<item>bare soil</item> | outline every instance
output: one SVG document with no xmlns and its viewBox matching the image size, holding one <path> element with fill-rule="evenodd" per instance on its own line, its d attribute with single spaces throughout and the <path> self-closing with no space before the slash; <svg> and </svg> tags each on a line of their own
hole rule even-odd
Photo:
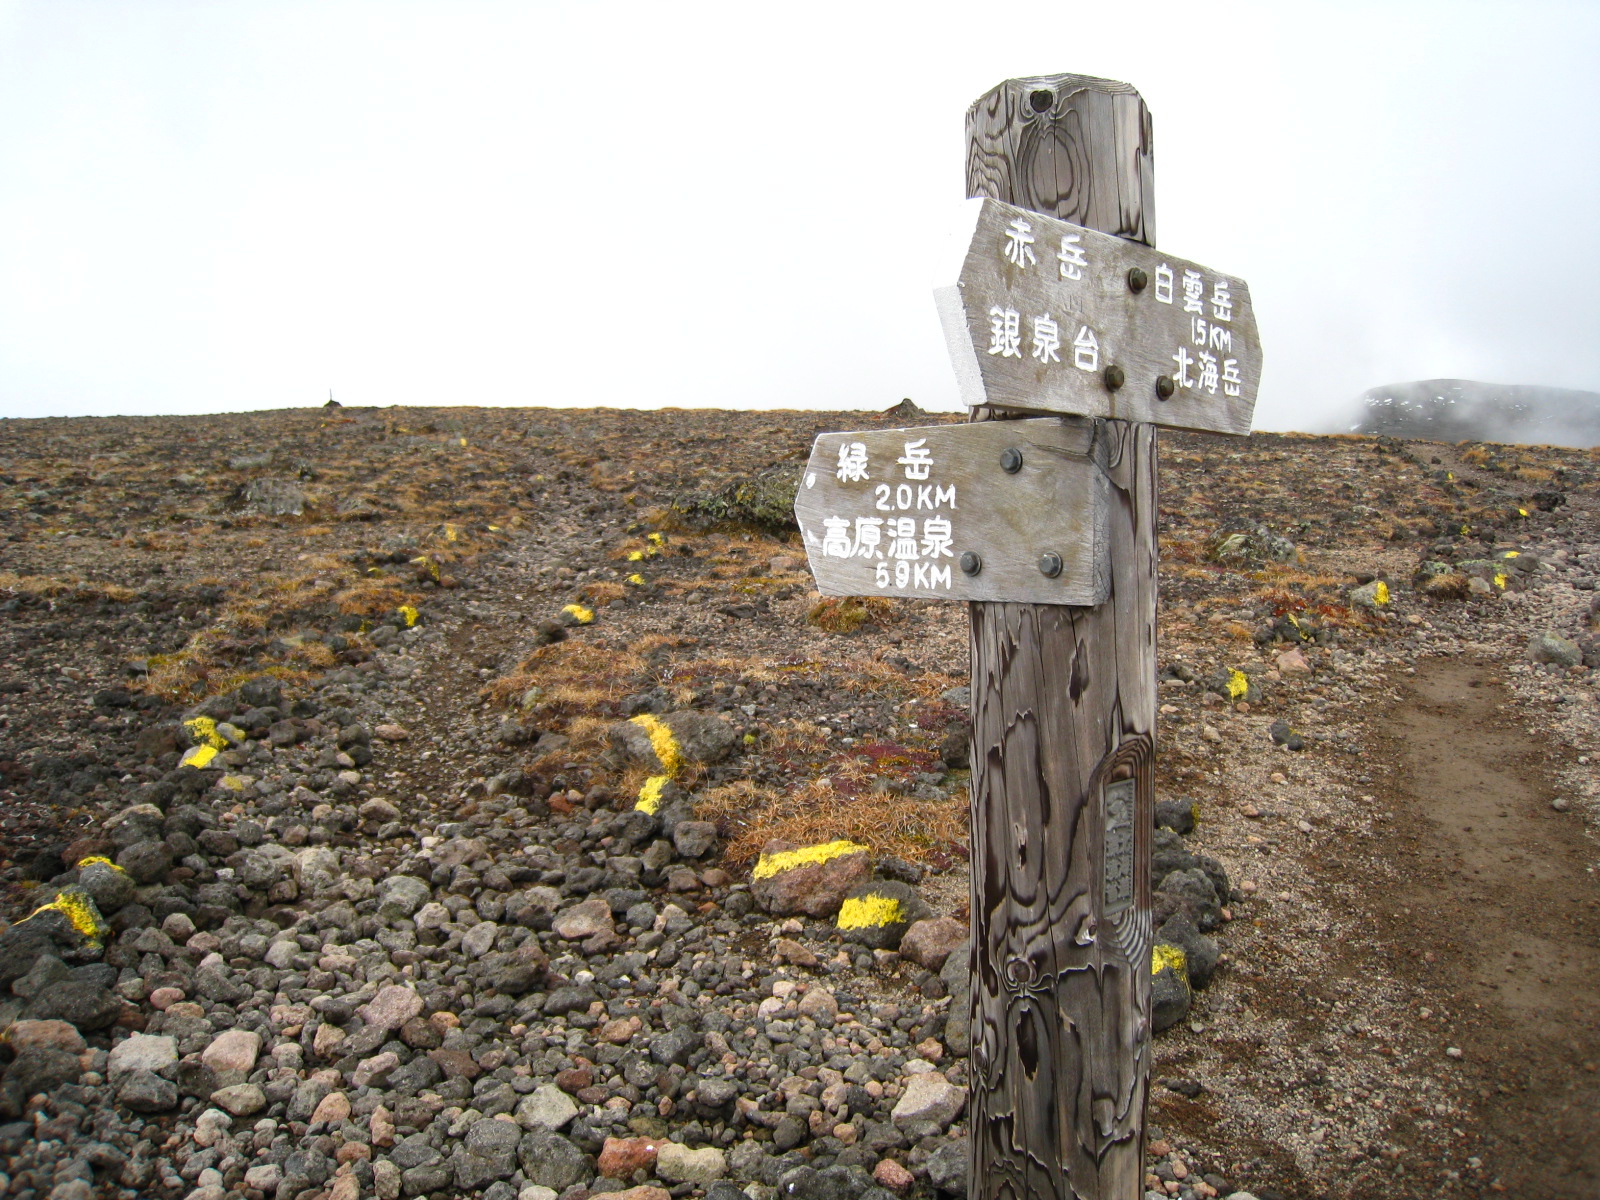
<svg viewBox="0 0 1600 1200">
<path fill-rule="evenodd" d="M 1406 973 L 1432 1009 L 1434 1039 L 1461 1051 L 1461 1077 L 1482 1138 L 1482 1156 L 1512 1195 L 1530 1197 L 1600 1196 L 1600 1144 L 1593 1138 L 1600 1106 L 1600 1029 L 1594 1010 L 1595 980 L 1600 977 L 1600 882 L 1594 872 L 1595 845 L 1577 824 L 1553 809 L 1545 742 L 1524 722 L 1492 659 L 1430 659 L 1422 661 L 1378 731 L 1374 747 L 1385 760 L 1393 815 L 1376 849 L 1406 870 L 1403 888 L 1375 893 L 1371 911 L 1388 944 L 1410 967 Z"/>
</svg>

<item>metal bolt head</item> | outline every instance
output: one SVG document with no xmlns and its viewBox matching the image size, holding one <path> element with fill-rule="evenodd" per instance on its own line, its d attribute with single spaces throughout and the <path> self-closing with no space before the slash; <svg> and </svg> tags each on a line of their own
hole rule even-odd
<svg viewBox="0 0 1600 1200">
<path fill-rule="evenodd" d="M 1000 458 L 1000 464 L 1005 472 L 1009 474 L 1014 474 L 1021 470 L 1023 463 L 1023 457 L 1020 449 L 1009 447 L 1002 451 Z"/>
<path fill-rule="evenodd" d="M 1159 398 L 1163 400 L 1169 399 L 1176 391 L 1175 381 L 1168 375 L 1159 375 L 1156 380 L 1155 389 Z"/>
<path fill-rule="evenodd" d="M 1115 391 L 1121 388 L 1126 382 L 1125 371 L 1119 366 L 1114 364 L 1106 367 L 1103 373 L 1104 386 L 1111 391 Z"/>
<path fill-rule="evenodd" d="M 1130 290 L 1135 293 L 1142 292 L 1148 285 L 1149 279 L 1147 274 L 1141 267 L 1132 267 L 1127 274 L 1127 280 Z"/>
<path fill-rule="evenodd" d="M 981 557 L 976 551 L 964 551 L 959 557 L 959 567 L 966 576 L 975 576 L 981 572 L 983 564 Z"/>
<path fill-rule="evenodd" d="M 1061 574 L 1064 564 L 1059 554 L 1051 551 L 1042 554 L 1038 562 L 1038 567 L 1042 574 L 1049 578 L 1056 578 Z"/>
</svg>

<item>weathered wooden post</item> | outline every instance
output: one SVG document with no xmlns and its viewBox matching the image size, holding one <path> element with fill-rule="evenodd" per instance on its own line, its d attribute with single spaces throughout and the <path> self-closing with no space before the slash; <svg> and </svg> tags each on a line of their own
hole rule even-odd
<svg viewBox="0 0 1600 1200">
<path fill-rule="evenodd" d="M 937 294 L 957 375 L 977 424 L 819 435 L 795 507 L 817 584 L 825 594 L 935 597 L 970 601 L 972 685 L 972 1200 L 1135 1200 L 1142 1193 L 1144 1120 L 1149 1072 L 1156 596 L 1156 424 L 1246 434 L 1260 377 L 1260 351 L 1244 281 L 1152 250 L 1150 115 L 1127 84 L 1064 75 L 1007 81 L 980 99 L 968 113 L 969 234 L 957 282 Z"/>
<path fill-rule="evenodd" d="M 1095 607 L 989 602 L 971 604 L 972 782 L 972 1081 L 969 1104 L 972 1200 L 1060 1197 L 1131 1200 L 1141 1195 L 1150 1043 L 1150 844 L 1153 833 L 1156 575 L 1156 438 L 1154 425 L 1107 419 L 1098 426 L 1107 443 L 1109 593 Z M 1004 82 L 976 102 L 967 115 L 967 191 L 1147 244 L 1154 240 L 1151 120 L 1140 96 L 1126 85 L 1070 76 Z"/>
</svg>

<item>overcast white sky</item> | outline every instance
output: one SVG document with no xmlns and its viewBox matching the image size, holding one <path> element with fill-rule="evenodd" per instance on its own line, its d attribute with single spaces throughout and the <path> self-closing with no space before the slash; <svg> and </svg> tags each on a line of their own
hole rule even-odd
<svg viewBox="0 0 1600 1200">
<path fill-rule="evenodd" d="M 1002 79 L 1064 70 L 1125 80 L 1141 90 L 1154 115 L 1158 246 L 1250 281 L 1266 353 L 1257 429 L 1330 429 L 1360 390 L 1396 380 L 1444 376 L 1600 389 L 1600 3 L 1035 3 L 657 3 L 0 0 L 0 416 L 198 413 L 320 404 L 432 404 L 884 408 L 907 395 L 926 407 L 956 407 L 956 389 L 931 297 L 932 250 L 962 193 L 963 116 L 968 103 Z"/>
</svg>

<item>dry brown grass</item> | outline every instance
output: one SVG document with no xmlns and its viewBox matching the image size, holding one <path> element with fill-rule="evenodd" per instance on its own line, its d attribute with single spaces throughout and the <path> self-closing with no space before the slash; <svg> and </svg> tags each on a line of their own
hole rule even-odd
<svg viewBox="0 0 1600 1200">
<path fill-rule="evenodd" d="M 49 599 L 69 596 L 81 599 L 105 598 L 120 603 L 132 602 L 138 594 L 135 590 L 118 585 L 78 579 L 65 579 L 51 576 L 21 575 L 11 572 L 0 572 L 0 592 L 31 595 Z"/>
<path fill-rule="evenodd" d="M 921 860 L 932 850 L 964 841 L 967 835 L 967 805 L 964 799 L 925 800 L 868 791 L 855 797 L 835 790 L 831 778 L 784 790 L 741 781 L 713 789 L 696 798 L 695 811 L 703 819 L 716 821 L 730 842 L 725 859 L 737 867 L 753 860 L 769 840 L 780 839 L 800 844 L 813 844 L 843 837 L 871 846 L 877 851 Z"/>
<path fill-rule="evenodd" d="M 582 598 L 593 607 L 603 608 L 620 599 L 625 595 L 627 590 L 624 585 L 614 582 L 597 580 L 585 584 L 580 591 Z"/>
<path fill-rule="evenodd" d="M 393 580 L 385 578 L 364 578 L 333 594 L 331 598 L 335 607 L 343 614 L 377 617 L 391 613 L 406 605 L 416 605 L 421 600 L 418 593 L 401 589 Z"/>
<path fill-rule="evenodd" d="M 1555 471 L 1546 468 L 1530 466 L 1519 466 L 1509 473 L 1513 476 L 1525 482 L 1544 484 L 1554 482 L 1556 478 Z"/>
<path fill-rule="evenodd" d="M 480 694 L 494 704 L 504 705 L 520 699 L 525 692 L 537 687 L 544 693 L 536 709 L 543 714 L 576 717 L 590 714 L 601 704 L 616 703 L 635 689 L 647 667 L 640 654 L 603 642 L 567 640 L 538 648 L 521 663 L 516 671 L 487 685 Z"/>
<path fill-rule="evenodd" d="M 869 623 L 880 626 L 893 623 L 899 616 L 892 601 L 879 597 L 826 597 L 819 600 L 807 613 L 807 622 L 823 631 L 833 633 L 852 633 Z"/>
<path fill-rule="evenodd" d="M 769 660 L 762 658 L 706 657 L 675 663 L 661 674 L 662 683 L 681 686 L 708 681 L 725 681 L 731 684 L 740 682 L 765 684 L 783 678 L 778 668 Z"/>
</svg>

